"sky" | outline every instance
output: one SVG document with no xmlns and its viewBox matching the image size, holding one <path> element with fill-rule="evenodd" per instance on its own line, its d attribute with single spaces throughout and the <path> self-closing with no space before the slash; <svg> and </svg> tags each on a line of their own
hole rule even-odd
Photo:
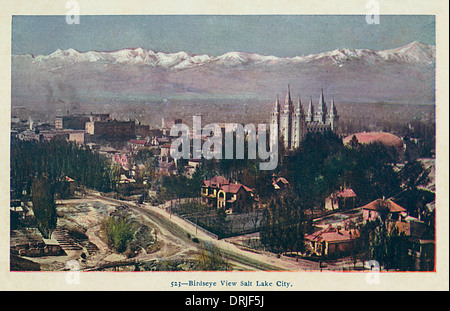
<svg viewBox="0 0 450 311">
<path fill-rule="evenodd" d="M 431 15 L 381 15 L 379 24 L 367 24 L 365 15 L 149 15 L 145 16 L 129 15 L 110 16 L 104 15 L 80 16 L 80 24 L 66 24 L 66 15 L 56 16 L 44 16 L 13 16 L 12 25 L 12 42 L 11 51 L 13 55 L 23 54 L 44 55 L 49 54 L 58 49 L 67 49 L 72 48 L 82 52 L 93 50 L 98 51 L 110 51 L 128 48 L 141 48 L 164 52 L 175 52 L 182 51 L 198 54 L 207 54 L 217 56 L 233 51 L 248 52 L 281 57 L 292 57 L 313 54 L 342 48 L 382 50 L 396 48 L 414 41 L 435 45 L 435 17 Z"/>
</svg>

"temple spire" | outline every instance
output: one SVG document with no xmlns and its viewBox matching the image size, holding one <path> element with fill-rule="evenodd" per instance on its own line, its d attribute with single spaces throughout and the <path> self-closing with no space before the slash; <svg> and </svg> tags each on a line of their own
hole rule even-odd
<svg viewBox="0 0 450 311">
<path fill-rule="evenodd" d="M 313 121 L 314 115 L 314 108 L 312 99 L 312 95 L 310 98 L 310 99 L 308 111 L 308 121 Z"/>
<path fill-rule="evenodd" d="M 333 96 L 331 101 L 330 108 L 330 116 L 337 116 L 337 112 L 334 101 L 334 97 Z"/>
<path fill-rule="evenodd" d="M 274 105 L 273 112 L 274 113 L 279 113 L 280 111 L 280 107 L 278 94 L 277 93 L 276 101 Z"/>
<path fill-rule="evenodd" d="M 318 111 L 324 113 L 326 113 L 326 104 L 324 98 L 323 89 L 322 87 L 321 92 L 319 100 L 319 104 Z"/>
<path fill-rule="evenodd" d="M 296 112 L 302 115 L 304 114 L 304 110 L 301 102 L 301 96 L 299 95 L 298 101 L 297 105 Z"/>
<path fill-rule="evenodd" d="M 283 109 L 285 113 L 293 112 L 294 109 L 293 104 L 291 97 L 290 90 L 290 86 L 288 83 L 288 92 L 287 92 L 284 104 L 284 108 Z"/>
</svg>

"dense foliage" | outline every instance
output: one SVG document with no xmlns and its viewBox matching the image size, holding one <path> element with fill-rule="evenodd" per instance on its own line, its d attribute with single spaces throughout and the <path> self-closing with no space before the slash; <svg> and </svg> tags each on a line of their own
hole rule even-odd
<svg viewBox="0 0 450 311">
<path fill-rule="evenodd" d="M 341 139 L 333 133 L 319 134 L 308 134 L 308 135 L 293 155 L 285 156 L 279 173 L 286 177 L 293 185 L 302 203 L 303 208 L 310 209 L 321 207 L 326 197 L 336 190 L 345 186 L 353 189 L 358 197 L 359 203 L 367 202 L 383 196 L 390 197 L 400 191 L 400 181 L 394 169 L 398 157 L 395 149 L 379 144 L 359 145 L 352 147 L 344 146 Z"/>
<path fill-rule="evenodd" d="M 198 256 L 197 265 L 198 265 L 197 269 L 201 271 L 224 271 L 231 270 L 231 265 L 224 257 L 219 248 L 215 246 L 211 243 L 207 243 L 203 243 Z"/>
<path fill-rule="evenodd" d="M 117 252 L 122 253 L 127 250 L 128 245 L 130 241 L 132 241 L 134 237 L 134 233 L 131 227 L 126 218 L 122 217 L 108 217 L 104 222 L 103 226 L 106 234 L 107 241 L 109 246 L 115 249 Z"/>
<path fill-rule="evenodd" d="M 285 177 L 290 181 L 291 189 L 288 193 L 283 192 L 279 195 L 275 195 L 266 209 L 261 234 L 261 242 L 267 247 L 275 251 L 301 251 L 303 247 L 303 237 L 308 230 L 308 221 L 304 216 L 306 210 L 322 209 L 326 198 L 335 191 L 343 187 L 352 188 L 357 195 L 357 206 L 361 206 L 378 198 L 395 196 L 402 191 L 401 184 L 408 178 L 394 169 L 398 159 L 397 151 L 393 148 L 378 144 L 363 145 L 355 142 L 349 146 L 343 145 L 342 140 L 333 133 L 329 132 L 324 134 L 316 133 L 309 133 L 299 148 L 291 153 L 280 148 L 281 162 L 277 170 L 277 175 Z M 381 246 L 376 246 L 377 252 L 380 253 Z M 416 181 L 418 177 L 408 175 Z M 371 239 L 375 240 L 375 235 L 371 234 Z M 387 246 L 383 241 L 382 245 Z"/>
<path fill-rule="evenodd" d="M 13 141 L 11 145 L 11 187 L 14 196 L 20 198 L 24 192 L 30 193 L 32 182 L 36 176 L 46 176 L 50 182 L 56 187 L 57 182 L 61 181 L 67 176 L 75 180 L 79 185 L 105 192 L 114 191 L 118 178 L 118 170 L 103 156 L 93 152 L 89 148 L 64 141 L 57 140 L 48 142 L 24 141 Z"/>
<path fill-rule="evenodd" d="M 281 196 L 273 199 L 264 212 L 263 221 L 263 225 L 260 232 L 261 242 L 272 251 L 279 252 L 291 251 L 296 252 L 303 251 L 303 238 L 305 229 L 304 225 L 305 225 L 303 213 L 298 197 L 293 193 L 288 191 Z"/>
</svg>

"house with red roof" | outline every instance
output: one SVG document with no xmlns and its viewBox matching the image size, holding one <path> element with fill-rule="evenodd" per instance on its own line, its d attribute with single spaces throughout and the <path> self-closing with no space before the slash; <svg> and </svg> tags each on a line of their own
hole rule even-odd
<svg viewBox="0 0 450 311">
<path fill-rule="evenodd" d="M 305 236 L 305 242 L 311 253 L 317 256 L 326 257 L 338 257 L 348 255 L 356 248 L 356 243 L 359 236 L 359 231 L 356 229 L 351 229 L 343 228 L 340 226 L 333 226 L 331 225 L 326 228 Z"/>
<path fill-rule="evenodd" d="M 362 207 L 363 213 L 363 221 L 373 221 L 383 214 L 385 214 L 387 219 L 394 220 L 401 220 L 401 216 L 407 216 L 407 210 L 398 204 L 389 199 L 383 199 L 377 199 L 373 201 Z"/>
<path fill-rule="evenodd" d="M 355 207 L 356 195 L 354 191 L 349 188 L 345 188 L 334 192 L 329 196 L 325 199 L 325 209 L 328 210 L 340 210 L 351 209 Z"/>
<path fill-rule="evenodd" d="M 229 180 L 221 176 L 216 176 L 208 180 L 204 180 L 201 187 L 201 192 L 202 202 L 219 209 L 222 208 L 228 213 L 233 213 L 243 211 L 244 209 L 253 205 L 255 198 L 252 189 L 242 184 L 230 182 Z"/>
</svg>

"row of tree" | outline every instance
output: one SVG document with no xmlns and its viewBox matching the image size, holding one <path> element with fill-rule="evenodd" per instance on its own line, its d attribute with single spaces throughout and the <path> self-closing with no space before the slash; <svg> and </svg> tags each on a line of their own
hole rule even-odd
<svg viewBox="0 0 450 311">
<path fill-rule="evenodd" d="M 293 252 L 303 252 L 304 248 L 304 235 L 307 223 L 305 220 L 303 209 L 298 197 L 293 191 L 286 191 L 280 196 L 272 199 L 270 203 L 264 212 L 262 224 L 260 233 L 261 243 L 266 246 L 269 250 L 276 252 L 284 252 L 288 251 Z"/>
<path fill-rule="evenodd" d="M 106 192 L 115 189 L 119 176 L 119 171 L 109 160 L 85 147 L 59 140 L 46 142 L 26 141 L 13 141 L 11 145 L 11 159 L 10 182 L 12 199 L 17 199 L 26 203 L 31 198 L 36 225 L 44 237 L 48 238 L 56 227 L 57 219 L 55 196 L 64 197 L 67 193 L 67 183 L 65 177 L 69 176 L 81 186 Z"/>
<path fill-rule="evenodd" d="M 114 190 L 119 179 L 119 172 L 118 167 L 111 163 L 106 157 L 94 152 L 87 147 L 60 140 L 56 140 L 47 142 L 25 141 L 13 141 L 11 145 L 11 187 L 14 197 L 21 198 L 23 193 L 30 194 L 31 187 L 34 180 L 37 176 L 46 176 L 50 182 L 54 185 L 68 176 L 75 180 L 79 185 L 105 192 Z"/>
</svg>

